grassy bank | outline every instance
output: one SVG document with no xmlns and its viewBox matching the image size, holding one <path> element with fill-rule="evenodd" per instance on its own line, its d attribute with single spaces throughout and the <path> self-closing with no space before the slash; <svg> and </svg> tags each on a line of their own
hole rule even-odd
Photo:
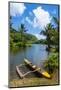
<svg viewBox="0 0 61 90">
<path fill-rule="evenodd" d="M 9 82 L 9 87 L 17 87 L 30 86 L 34 86 L 47 85 L 58 85 L 59 84 L 58 81 L 58 69 L 57 71 L 53 73 L 53 75 L 51 79 L 49 79 L 38 77 L 29 78 L 19 79 L 14 79 Z"/>
</svg>

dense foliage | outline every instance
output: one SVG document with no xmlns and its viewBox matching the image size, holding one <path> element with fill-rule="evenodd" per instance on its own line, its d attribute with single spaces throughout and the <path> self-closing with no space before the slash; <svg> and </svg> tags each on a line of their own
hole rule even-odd
<svg viewBox="0 0 61 90">
<path fill-rule="evenodd" d="M 58 67 L 58 53 L 53 53 L 53 54 L 49 56 L 47 61 L 44 63 L 44 67 L 48 70 L 49 73 L 53 73 L 53 71 L 55 71 Z"/>
<path fill-rule="evenodd" d="M 41 32 L 45 35 L 46 35 L 46 38 L 49 52 L 51 49 L 53 54 L 51 55 L 50 53 L 48 59 L 44 64 L 45 69 L 47 69 L 49 73 L 53 73 L 58 67 L 59 60 L 58 62 L 59 58 L 58 59 L 59 55 L 58 57 L 59 47 L 59 21 L 54 17 L 53 17 L 56 27 L 52 26 L 51 23 L 47 25 L 48 26 L 44 29 L 46 30 Z"/>
<path fill-rule="evenodd" d="M 12 28 L 12 23 L 10 23 L 10 48 L 22 47 L 31 46 L 31 44 L 35 44 L 33 43 L 40 44 L 47 44 L 48 47 L 47 48 L 48 52 L 49 51 L 51 50 L 55 52 L 51 55 L 49 55 L 48 60 L 44 63 L 44 67 L 50 72 L 48 73 L 52 73 L 55 69 L 56 70 L 57 67 L 58 69 L 58 55 L 59 41 L 59 22 L 55 17 L 53 18 L 56 25 L 56 27 L 54 27 L 50 22 L 45 28 L 45 30 L 43 30 L 39 33 L 45 35 L 46 37 L 46 39 L 42 40 L 44 39 L 39 40 L 33 35 L 27 33 L 27 31 L 24 25 L 25 24 L 21 24 L 20 28 L 19 28 L 17 32 L 16 30 Z"/>
<path fill-rule="evenodd" d="M 14 30 L 16 29 L 11 28 L 10 31 L 10 47 L 18 47 L 22 46 L 23 47 L 28 46 L 32 46 L 30 45 L 38 39 L 34 36 L 25 32 L 23 27 L 21 25 L 21 29 L 19 29 L 19 31 Z"/>
</svg>

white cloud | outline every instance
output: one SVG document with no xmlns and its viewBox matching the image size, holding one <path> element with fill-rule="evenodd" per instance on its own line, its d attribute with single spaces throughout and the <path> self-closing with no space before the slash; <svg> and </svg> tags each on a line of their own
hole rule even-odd
<svg viewBox="0 0 61 90">
<path fill-rule="evenodd" d="M 29 18 L 30 17 L 26 17 L 26 21 L 35 28 L 38 26 L 37 23 L 37 21 L 35 17 L 32 22 Z"/>
<path fill-rule="evenodd" d="M 36 18 L 34 18 L 33 23 L 33 27 L 35 28 L 39 26 L 38 21 Z"/>
<path fill-rule="evenodd" d="M 21 15 L 25 12 L 24 11 L 26 8 L 24 4 L 25 3 L 10 3 L 10 15 L 12 16 Z"/>
<path fill-rule="evenodd" d="M 39 26 L 40 28 L 44 29 L 44 28 L 47 24 L 51 22 L 51 17 L 49 13 L 43 9 L 41 8 L 43 7 L 39 7 L 35 9 L 34 8 L 33 12 L 35 16 L 34 21 L 35 22 L 34 25 L 36 23 L 35 27 Z"/>
<path fill-rule="evenodd" d="M 37 27 L 41 29 L 44 29 L 48 23 L 49 24 L 51 22 L 52 18 L 49 13 L 50 12 L 48 12 L 43 9 L 41 8 L 43 7 L 39 7 L 35 9 L 34 9 L 32 13 L 34 14 L 34 19 L 32 20 L 29 19 L 29 17 L 26 17 L 26 21 L 30 24 L 35 28 Z"/>
<path fill-rule="evenodd" d="M 27 17 L 25 18 L 28 23 L 32 25 L 34 23 L 28 18 L 30 17 Z"/>
</svg>

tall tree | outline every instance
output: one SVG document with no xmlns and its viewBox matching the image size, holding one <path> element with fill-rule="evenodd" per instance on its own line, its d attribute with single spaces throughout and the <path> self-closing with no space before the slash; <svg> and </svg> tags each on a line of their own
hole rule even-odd
<svg viewBox="0 0 61 90">
<path fill-rule="evenodd" d="M 25 46 L 26 40 L 25 36 L 24 36 L 27 30 L 25 28 L 24 24 L 21 24 L 21 28 L 20 26 L 19 31 L 21 35 L 21 40 Z"/>
<path fill-rule="evenodd" d="M 9 18 L 9 22 L 10 26 L 9 24 L 10 29 L 12 29 L 12 21 L 11 23 L 12 16 L 10 16 Z"/>
<path fill-rule="evenodd" d="M 56 25 L 56 28 L 55 29 L 54 39 L 53 38 L 57 51 L 59 50 L 59 25 L 61 24 L 59 23 L 59 19 L 56 18 L 56 17 L 53 17 L 53 19 Z M 54 40 L 55 39 L 55 40 Z"/>
<path fill-rule="evenodd" d="M 44 29 L 40 34 L 42 34 L 46 36 L 47 43 L 48 47 L 49 48 L 47 48 L 49 52 L 50 48 L 50 43 L 51 31 L 53 27 L 51 23 L 50 23 L 45 27 L 45 31 Z"/>
<path fill-rule="evenodd" d="M 53 17 L 53 19 L 56 25 L 56 28 L 59 32 L 59 20 L 55 17 Z"/>
</svg>

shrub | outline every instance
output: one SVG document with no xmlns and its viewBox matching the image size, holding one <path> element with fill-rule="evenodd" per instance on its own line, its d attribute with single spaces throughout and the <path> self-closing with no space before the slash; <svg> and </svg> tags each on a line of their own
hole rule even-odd
<svg viewBox="0 0 61 90">
<path fill-rule="evenodd" d="M 53 73 L 53 71 L 55 71 L 58 67 L 58 53 L 53 53 L 53 54 L 49 56 L 47 61 L 44 63 L 44 67 L 48 70 L 49 73 Z"/>
</svg>

